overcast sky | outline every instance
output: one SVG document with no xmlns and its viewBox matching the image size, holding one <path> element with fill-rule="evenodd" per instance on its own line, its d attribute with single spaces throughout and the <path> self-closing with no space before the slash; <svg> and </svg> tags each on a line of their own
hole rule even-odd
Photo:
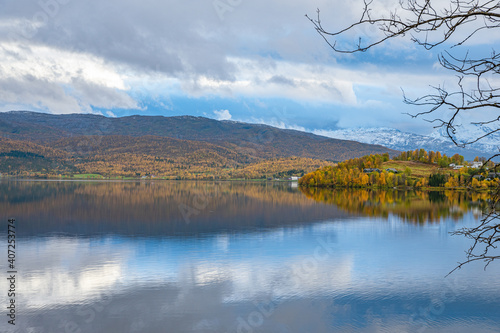
<svg viewBox="0 0 500 333">
<path fill-rule="evenodd" d="M 423 111 L 403 104 L 402 88 L 412 98 L 430 91 L 429 85 L 452 84 L 455 79 L 437 66 L 437 51 L 424 51 L 405 39 L 394 41 L 362 54 L 344 55 L 334 53 L 324 42 L 304 15 L 314 15 L 317 7 L 321 9 L 325 27 L 341 28 L 359 18 L 363 1 L 319 0 L 185 0 L 181 1 L 165 0 L 0 0 L 0 111 L 29 110 L 53 113 L 96 113 L 110 116 L 137 115 L 191 115 L 269 124 L 284 128 L 304 129 L 310 131 L 343 128 L 385 126 L 413 132 L 426 133 L 432 130 L 432 125 L 404 114 Z M 391 7 L 392 0 L 375 0 L 376 9 L 384 10 Z M 368 36 L 376 34 L 376 30 L 355 31 Z M 489 47 L 478 42 L 475 47 Z"/>
</svg>

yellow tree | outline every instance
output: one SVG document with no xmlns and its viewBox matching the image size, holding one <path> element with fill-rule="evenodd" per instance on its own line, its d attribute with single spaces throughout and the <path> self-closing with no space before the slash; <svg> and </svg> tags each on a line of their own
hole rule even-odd
<svg viewBox="0 0 500 333">
<path fill-rule="evenodd" d="M 360 183 L 361 186 L 366 186 L 369 182 L 369 176 L 365 173 L 361 173 L 360 176 L 361 176 Z"/>
<path fill-rule="evenodd" d="M 386 178 L 386 174 L 387 173 L 384 172 L 380 173 L 380 176 L 378 182 L 379 186 L 384 187 L 387 185 Z"/>
</svg>

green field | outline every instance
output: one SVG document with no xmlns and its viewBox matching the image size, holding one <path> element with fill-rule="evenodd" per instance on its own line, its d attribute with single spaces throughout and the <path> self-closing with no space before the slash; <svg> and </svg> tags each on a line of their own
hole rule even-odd
<svg viewBox="0 0 500 333">
<path fill-rule="evenodd" d="M 400 172 L 404 172 L 407 167 L 411 169 L 411 177 L 416 178 L 427 178 L 432 174 L 437 172 L 440 168 L 435 164 L 428 164 L 410 161 L 388 161 L 382 163 L 382 169 L 393 168 Z M 446 171 L 454 171 L 450 169 L 446 169 Z"/>
<path fill-rule="evenodd" d="M 103 179 L 104 177 L 102 175 L 98 174 L 75 174 L 69 178 L 82 179 Z"/>
</svg>

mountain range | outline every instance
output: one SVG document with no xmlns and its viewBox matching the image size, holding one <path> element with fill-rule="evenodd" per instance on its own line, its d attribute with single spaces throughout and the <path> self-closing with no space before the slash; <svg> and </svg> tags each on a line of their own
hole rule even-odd
<svg viewBox="0 0 500 333">
<path fill-rule="evenodd" d="M 175 117 L 151 116 L 134 116 L 115 118 L 86 114 L 55 115 L 25 111 L 0 112 L 0 172 L 11 172 L 19 168 L 27 172 L 39 171 L 74 172 L 127 175 L 161 174 L 176 175 L 183 173 L 188 178 L 194 174 L 210 173 L 244 168 L 273 159 L 290 159 L 290 163 L 263 164 L 264 171 L 278 168 L 278 164 L 290 166 L 295 171 L 309 171 L 297 167 L 306 164 L 309 168 L 321 166 L 312 160 L 337 161 L 378 153 L 396 154 L 398 152 L 382 146 L 329 138 L 299 131 L 279 129 L 270 126 L 229 121 L 221 121 L 200 117 L 185 116 Z"/>
<path fill-rule="evenodd" d="M 333 138 L 348 140 L 354 140 L 365 143 L 382 145 L 395 150 L 404 151 L 413 150 L 422 148 L 428 151 L 439 151 L 450 156 L 457 153 L 463 156 L 468 160 L 473 160 L 476 156 L 483 157 L 488 157 L 499 152 L 500 144 L 500 132 L 497 132 L 463 148 L 456 146 L 447 135 L 445 128 L 438 128 L 429 135 L 423 135 L 405 132 L 392 128 L 380 127 L 382 128 L 366 128 L 344 129 L 329 131 L 315 131 L 315 133 L 321 135 Z M 475 139 L 493 131 L 493 129 L 485 126 L 473 126 L 461 128 L 456 133 L 460 135 L 455 137 L 456 141 L 460 143 L 473 141 Z"/>
</svg>

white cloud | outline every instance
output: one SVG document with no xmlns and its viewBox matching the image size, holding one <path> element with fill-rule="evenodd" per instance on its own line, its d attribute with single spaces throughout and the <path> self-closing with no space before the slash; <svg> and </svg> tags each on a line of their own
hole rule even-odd
<svg viewBox="0 0 500 333">
<path fill-rule="evenodd" d="M 2 43 L 0 47 L 0 59 L 4 60 L 0 69 L 0 105 L 15 105 L 26 106 L 22 108 L 28 110 L 46 111 L 59 114 L 80 112 L 87 113 L 95 113 L 94 108 L 110 109 L 114 108 L 139 109 L 137 102 L 130 97 L 127 92 L 129 88 L 125 82 L 125 77 L 119 73 L 118 68 L 102 59 L 89 54 L 60 50 L 46 46 L 32 45 L 28 48 L 15 43 Z"/>
<path fill-rule="evenodd" d="M 43 23 L 34 19 L 37 13 L 44 13 L 44 9 L 36 1 L 18 0 L 9 4 L 0 14 L 0 110 L 23 109 L 60 113 L 113 111 L 120 115 L 117 109 L 144 110 L 148 107 L 175 112 L 184 105 L 176 104 L 175 97 L 197 99 L 202 103 L 209 99 L 231 99 L 237 104 L 241 101 L 241 107 L 231 105 L 231 113 L 214 116 L 229 119 L 269 118 L 266 107 L 274 99 L 302 105 L 273 125 L 288 127 L 291 121 L 306 127 L 315 128 L 305 120 L 313 114 L 325 124 L 334 117 L 340 127 L 360 126 L 369 123 L 382 124 L 389 120 L 395 128 L 403 112 L 413 112 L 402 101 L 401 86 L 410 97 L 425 96 L 429 85 L 439 85 L 446 81 L 456 85 L 443 70 L 432 67 L 437 53 L 422 51 L 408 38 L 401 38 L 382 45 L 365 54 L 343 55 L 333 52 L 317 34 L 312 25 L 303 15 L 307 13 L 314 16 L 316 8 L 320 8 L 325 28 L 329 30 L 347 26 L 358 19 L 363 9 L 363 1 L 349 2 L 317 0 L 313 3 L 300 0 L 277 0 L 270 3 L 261 0 L 238 2 L 220 18 L 211 1 L 194 0 L 190 2 L 169 1 L 144 3 L 114 0 L 74 2 L 59 6 L 56 13 Z M 373 4 L 372 15 L 376 16 L 398 6 L 398 0 L 380 0 Z M 375 26 L 366 26 L 347 35 L 356 42 L 360 34 L 366 38 L 381 36 Z M 484 41 L 483 48 L 489 50 L 498 37 L 475 39 L 474 43 Z M 226 110 L 228 105 L 210 105 L 207 110 Z M 266 103 L 254 103 L 251 109 L 244 105 L 249 99 Z M 448 1 L 438 0 L 435 5 L 445 6 Z M 187 13 L 191 23 L 186 27 L 184 23 Z M 115 15 L 116 8 L 120 8 L 120 15 Z M 326 104 L 329 114 L 323 113 Z"/>
<path fill-rule="evenodd" d="M 335 66 L 334 54 L 318 38 L 311 24 L 302 16 L 306 13 L 312 14 L 318 6 L 322 12 L 347 22 L 358 14 L 355 6 L 346 3 L 332 4 L 325 0 L 319 0 L 313 5 L 298 0 L 288 1 L 281 0 L 271 4 L 258 1 L 235 6 L 221 20 L 211 2 L 199 2 L 195 5 L 168 1 L 147 7 L 133 2 L 117 3 L 111 0 L 106 5 L 94 0 L 84 3 L 76 3 L 58 8 L 58 13 L 42 25 L 37 26 L 31 39 L 21 38 L 15 42 L 1 43 L 2 77 L 11 77 L 17 80 L 27 75 L 64 87 L 64 93 L 52 90 L 51 98 L 35 95 L 27 104 L 52 112 L 88 112 L 92 108 L 138 108 L 142 101 L 130 98 L 127 92 L 146 91 L 156 97 L 159 93 L 166 97 L 173 93 L 197 97 L 213 96 L 230 97 L 241 96 L 263 98 L 284 98 L 301 101 L 324 101 L 352 105 L 358 103 L 351 76 Z M 0 31 L 6 34 L 18 33 L 21 25 L 37 23 L 26 20 L 44 9 L 23 0 L 1 15 Z M 183 13 L 190 13 L 193 23 L 188 29 L 179 29 L 183 20 Z M 2 97 L 0 102 L 11 104 L 20 103 L 14 98 Z M 118 5 L 123 15 L 117 17 L 111 10 Z M 101 94 L 89 87 L 106 88 Z M 56 105 L 55 100 L 70 99 L 61 105 Z M 91 19 L 93 29 L 83 29 Z"/>
<path fill-rule="evenodd" d="M 214 110 L 213 112 L 215 116 L 215 119 L 220 120 L 229 120 L 233 117 L 232 116 L 228 110 L 218 110 L 220 111 Z"/>
<path fill-rule="evenodd" d="M 285 129 L 301 131 L 305 132 L 310 130 L 308 130 L 302 126 L 291 124 L 285 123 L 286 119 L 281 119 L 273 118 L 269 119 L 259 118 L 250 118 L 252 119 L 247 119 L 246 122 L 266 125 L 282 129 Z"/>
</svg>

